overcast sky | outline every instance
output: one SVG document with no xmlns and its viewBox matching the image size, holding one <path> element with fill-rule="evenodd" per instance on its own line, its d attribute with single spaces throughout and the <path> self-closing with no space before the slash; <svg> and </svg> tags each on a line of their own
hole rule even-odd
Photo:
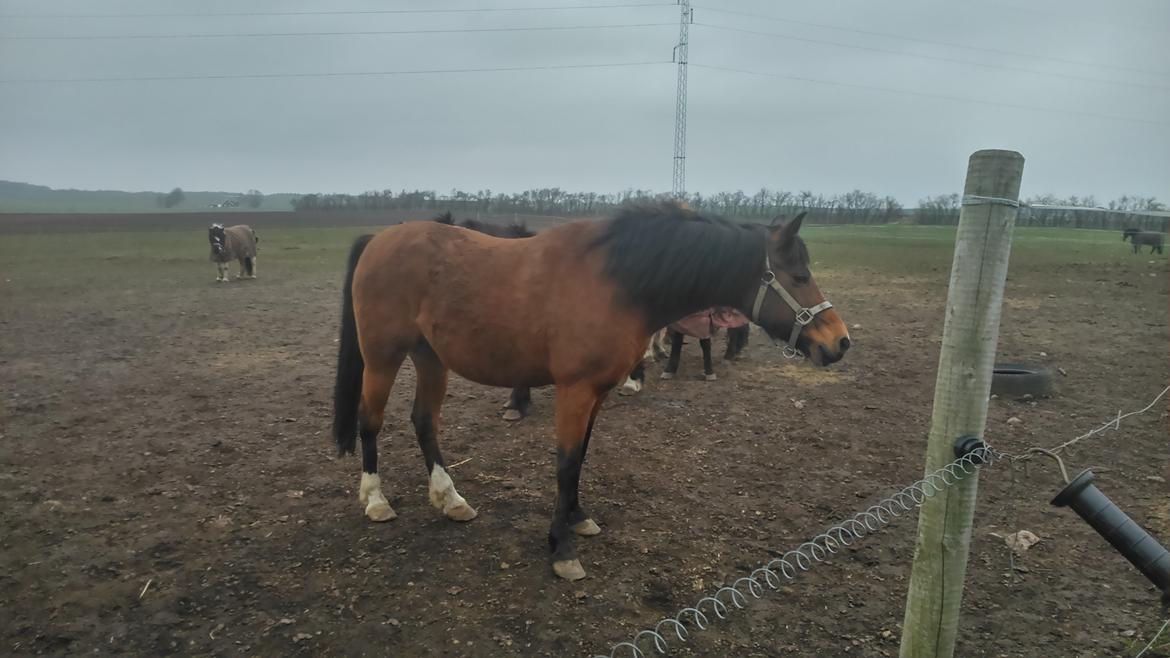
<svg viewBox="0 0 1170 658">
<path fill-rule="evenodd" d="M 207 16 L 173 16 L 178 13 L 441 9 L 617 4 L 622 0 L 439 0 L 428 2 L 225 0 L 0 0 L 0 178 L 60 187 L 148 190 L 170 189 L 284 192 L 353 192 L 389 188 L 513 191 L 548 186 L 601 192 L 632 188 L 670 191 L 677 68 L 669 62 L 678 33 L 678 8 L 672 5 L 544 11 Z M 1128 193 L 1170 199 L 1170 3 L 1165 0 L 1034 0 L 994 2 L 845 0 L 818 3 L 706 0 L 695 4 L 690 49 L 687 188 L 694 191 L 785 189 L 831 194 L 861 188 L 912 204 L 925 195 L 961 191 L 967 155 L 980 148 L 1014 148 L 1025 155 L 1024 194 L 1095 195 L 1100 201 Z M 626 67 L 376 76 L 18 83 L 13 80 L 332 73 L 599 64 L 660 62 Z M 659 24 L 598 29 L 279 37 L 42 40 L 13 37 L 441 30 Z M 757 75 L 702 67 L 739 68 Z"/>
</svg>

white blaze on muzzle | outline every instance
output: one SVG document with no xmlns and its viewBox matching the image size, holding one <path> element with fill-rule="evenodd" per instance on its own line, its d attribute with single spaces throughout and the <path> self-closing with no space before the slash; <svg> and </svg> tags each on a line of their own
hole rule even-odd
<svg viewBox="0 0 1170 658">
<path fill-rule="evenodd" d="M 801 353 L 796 349 L 796 345 L 803 328 L 812 322 L 816 315 L 833 306 L 830 302 L 826 300 L 810 308 L 802 307 L 797 301 L 778 281 L 771 267 L 767 254 L 765 254 L 765 268 L 757 294 L 752 309 L 751 320 L 760 325 L 760 312 L 768 289 L 775 291 L 787 304 L 792 309 L 794 316 L 792 330 L 786 346 L 782 349 L 784 356 L 788 358 L 797 358 Z"/>
</svg>

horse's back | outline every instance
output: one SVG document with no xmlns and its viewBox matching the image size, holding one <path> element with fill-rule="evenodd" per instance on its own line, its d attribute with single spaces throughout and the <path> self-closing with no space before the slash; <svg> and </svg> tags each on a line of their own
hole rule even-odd
<svg viewBox="0 0 1170 658">
<path fill-rule="evenodd" d="M 603 311 L 613 305 L 614 289 L 601 280 L 600 254 L 588 248 L 596 223 L 565 224 L 524 239 L 499 238 L 443 223 L 419 221 L 392 226 L 373 238 L 358 262 L 353 285 L 354 304 L 359 316 L 359 332 L 371 337 L 377 333 L 391 342 L 381 348 L 390 352 L 409 348 L 419 336 L 425 339 L 448 367 L 467 379 L 494 386 L 541 385 L 553 382 L 555 368 L 572 370 L 583 345 L 603 338 L 607 332 L 628 333 Z M 646 346 L 630 346 L 636 360 Z"/>
<path fill-rule="evenodd" d="M 248 225 L 241 224 L 225 228 L 224 231 L 228 238 L 230 248 L 237 257 L 255 257 L 257 250 L 257 239 L 254 229 Z"/>
</svg>

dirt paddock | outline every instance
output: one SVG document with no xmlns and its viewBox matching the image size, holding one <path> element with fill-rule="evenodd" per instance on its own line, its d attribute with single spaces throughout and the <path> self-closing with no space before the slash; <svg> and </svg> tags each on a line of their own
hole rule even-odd
<svg viewBox="0 0 1170 658">
<path fill-rule="evenodd" d="M 425 470 L 408 420 L 413 373 L 406 367 L 391 398 L 381 444 L 383 484 L 399 519 L 379 526 L 366 521 L 356 497 L 360 460 L 335 458 L 328 432 L 344 247 L 358 229 L 273 229 L 262 231 L 257 281 L 216 285 L 203 231 L 2 236 L 0 240 L 0 369 L 4 370 L 0 443 L 0 652 L 11 655 L 158 654 L 214 655 L 583 656 L 599 653 L 922 475 L 951 252 L 946 230 L 815 228 L 808 235 L 819 281 L 853 329 L 855 347 L 844 361 L 825 371 L 787 361 L 757 333 L 741 362 L 717 365 L 718 382 L 701 381 L 698 346 L 688 346 L 678 380 L 661 382 L 651 366 L 647 390 L 635 397 L 610 397 L 600 418 L 583 476 L 582 497 L 604 533 L 578 542 L 587 580 L 558 582 L 548 569 L 545 539 L 555 488 L 550 391 L 537 390 L 533 415 L 517 425 L 499 419 L 506 392 L 452 379 L 440 440 L 459 490 L 480 513 L 467 525 L 447 521 L 427 502 Z M 1064 372 L 1051 399 L 992 401 L 986 438 L 1006 451 L 1059 443 L 1151 399 L 1169 379 L 1166 258 L 1131 255 L 1113 233 L 1018 231 L 1001 330 L 1000 359 L 1047 364 Z M 1024 469 L 994 467 L 982 475 L 956 656 L 1132 656 L 1160 625 L 1157 591 L 1071 512 L 1048 505 L 1061 480 L 1046 462 Z M 694 637 L 676 656 L 896 656 L 916 521 L 907 517 Z M 1095 467 L 1101 489 L 1148 530 L 1170 543 L 1166 404 L 1075 451 L 1072 468 Z M 999 536 L 1023 528 L 1040 536 L 1040 543 L 1013 561 Z"/>
</svg>

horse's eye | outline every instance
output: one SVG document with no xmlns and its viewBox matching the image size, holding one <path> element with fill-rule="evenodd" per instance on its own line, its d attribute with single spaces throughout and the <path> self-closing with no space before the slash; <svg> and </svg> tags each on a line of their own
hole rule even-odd
<svg viewBox="0 0 1170 658">
<path fill-rule="evenodd" d="M 806 275 L 797 275 L 793 277 L 793 281 L 798 285 L 807 285 L 810 281 L 810 277 Z"/>
</svg>

